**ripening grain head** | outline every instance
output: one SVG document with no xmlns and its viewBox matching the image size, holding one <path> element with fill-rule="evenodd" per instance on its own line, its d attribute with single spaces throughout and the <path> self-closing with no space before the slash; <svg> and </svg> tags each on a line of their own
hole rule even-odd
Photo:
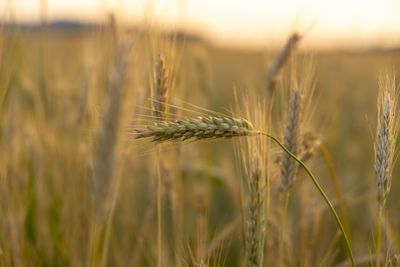
<svg viewBox="0 0 400 267">
<path fill-rule="evenodd" d="M 162 55 L 158 55 L 155 65 L 154 74 L 154 93 L 153 91 L 154 97 L 153 106 L 154 112 L 154 116 L 159 118 L 159 120 L 164 120 L 166 117 L 167 98 L 170 85 L 170 76 L 168 68 L 166 67 L 166 63 L 164 58 Z"/>
<path fill-rule="evenodd" d="M 288 94 L 282 93 L 283 100 L 284 120 L 282 124 L 283 128 L 283 143 L 285 147 L 295 155 L 306 158 L 315 153 L 312 148 L 307 152 L 308 148 L 303 143 L 303 137 L 305 130 L 314 132 L 313 128 L 313 123 L 311 119 L 313 111 L 315 105 L 314 100 L 314 90 L 315 86 L 314 73 L 314 66 L 311 61 L 298 66 L 292 65 L 290 84 L 289 87 Z M 287 153 L 282 153 L 280 163 L 281 178 L 278 186 L 281 191 L 285 191 L 289 189 L 295 181 L 297 173 L 298 165 Z"/>
<path fill-rule="evenodd" d="M 377 190 L 377 201 L 380 208 L 383 208 L 390 190 L 392 175 L 392 170 L 395 154 L 395 145 L 397 134 L 397 121 L 395 117 L 396 111 L 395 78 L 388 75 L 386 77 L 380 79 L 379 88 L 380 92 L 378 102 L 378 120 L 375 141 L 375 171 Z"/>
<path fill-rule="evenodd" d="M 274 92 L 279 75 L 286 64 L 295 51 L 298 43 L 300 41 L 301 37 L 298 33 L 294 32 L 296 33 L 291 34 L 286 43 L 281 50 L 267 71 L 266 81 L 267 83 L 267 89 L 269 93 L 273 93 Z"/>
<path fill-rule="evenodd" d="M 153 142 L 159 142 L 172 140 L 179 141 L 184 141 L 189 139 L 196 140 L 215 138 L 227 138 L 239 136 L 244 136 L 257 134 L 251 123 L 244 119 L 225 116 L 203 116 L 205 117 L 185 118 L 173 121 L 167 121 L 150 123 L 150 124 L 139 129 L 134 129 L 133 137 L 138 139 L 151 137 Z"/>
<path fill-rule="evenodd" d="M 302 94 L 299 89 L 291 90 L 289 103 L 284 134 L 283 144 L 290 151 L 297 156 L 299 153 L 301 130 L 302 108 Z M 280 186 L 281 190 L 285 191 L 291 186 L 295 179 L 298 167 L 296 162 L 286 153 L 283 153 L 282 157 L 281 166 L 281 182 Z"/>
</svg>

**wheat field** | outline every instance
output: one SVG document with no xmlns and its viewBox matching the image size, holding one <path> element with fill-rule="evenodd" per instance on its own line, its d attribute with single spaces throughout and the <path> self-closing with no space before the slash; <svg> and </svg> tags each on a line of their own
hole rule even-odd
<svg viewBox="0 0 400 267">
<path fill-rule="evenodd" d="M 154 27 L 127 30 L 111 20 L 108 24 L 96 25 L 77 31 L 44 29 L 35 31 L 3 26 L 0 31 L 0 266 L 250 266 L 400 266 L 400 181 L 397 161 L 398 85 L 396 77 L 400 77 L 400 50 L 342 50 L 313 51 L 300 49 L 304 36 L 292 33 L 280 47 L 255 50 L 224 48 L 200 39 L 165 33 Z"/>
</svg>

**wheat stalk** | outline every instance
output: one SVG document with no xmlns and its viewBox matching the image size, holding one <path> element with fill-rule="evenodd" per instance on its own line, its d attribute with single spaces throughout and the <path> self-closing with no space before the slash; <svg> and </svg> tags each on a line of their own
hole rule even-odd
<svg viewBox="0 0 400 267">
<path fill-rule="evenodd" d="M 166 118 L 166 108 L 167 96 L 169 87 L 168 83 L 169 79 L 168 72 L 165 65 L 165 60 L 163 56 L 159 54 L 156 61 L 154 71 L 154 81 L 155 79 L 154 89 L 153 114 L 157 121 L 163 122 Z M 158 253 L 157 262 L 157 266 L 161 267 L 162 249 L 162 207 L 161 203 L 162 187 L 162 179 L 161 175 L 165 170 L 165 166 L 163 166 L 163 162 L 160 158 L 161 152 L 161 147 L 159 147 L 157 157 L 158 161 L 157 172 L 157 249 Z"/>
<path fill-rule="evenodd" d="M 239 136 L 244 136 L 258 134 L 253 128 L 253 125 L 245 119 L 220 116 L 207 116 L 203 117 L 191 118 L 172 121 L 155 122 L 151 125 L 149 125 L 142 129 L 136 129 L 133 137 L 137 139 L 143 138 L 152 137 L 152 141 L 157 142 L 167 141 L 170 140 L 183 141 L 191 139 L 198 140 L 212 138 L 227 138 Z"/>
<path fill-rule="evenodd" d="M 266 153 L 261 151 L 260 150 L 261 144 L 252 144 L 252 154 L 250 155 L 249 184 L 249 193 L 248 214 L 246 238 L 246 249 L 247 265 L 250 267 L 258 267 L 263 266 L 264 238 L 265 238 L 265 180 L 262 169 L 264 166 L 261 153 Z"/>
<path fill-rule="evenodd" d="M 129 53 L 131 46 L 129 42 L 123 42 L 118 48 L 114 60 L 108 83 L 108 96 L 102 118 L 102 126 L 98 134 L 96 142 L 96 147 L 94 153 L 94 165 L 93 169 L 94 173 L 93 186 L 93 202 L 96 207 L 96 218 L 102 221 L 107 211 L 101 209 L 108 209 L 104 206 L 108 195 L 110 181 L 113 175 L 115 159 L 115 149 L 118 139 L 117 141 L 122 102 L 124 91 L 124 84 L 127 65 L 127 56 Z"/>
<path fill-rule="evenodd" d="M 302 95 L 300 89 L 294 89 L 290 91 L 290 96 L 285 128 L 283 144 L 290 152 L 297 156 L 299 154 L 300 146 L 300 132 L 302 100 Z M 278 251 L 278 264 L 279 266 L 283 264 L 284 250 L 284 233 L 286 226 L 286 219 L 289 200 L 289 189 L 295 180 L 298 168 L 298 164 L 293 160 L 291 156 L 283 152 L 280 171 L 281 173 L 281 180 L 278 186 L 279 190 L 285 193 L 283 198 L 281 220 L 282 225 L 281 238 Z"/>
<path fill-rule="evenodd" d="M 375 171 L 377 190 L 377 200 L 379 209 L 378 212 L 378 228 L 376 250 L 376 266 L 380 266 L 382 245 L 383 208 L 385 204 L 388 195 L 390 191 L 392 175 L 392 171 L 394 160 L 396 145 L 395 145 L 397 134 L 397 123 L 395 117 L 396 108 L 395 91 L 395 82 L 393 77 L 387 76 L 385 80 L 381 79 L 380 82 L 380 93 L 378 103 L 378 118 L 377 129 L 374 147 L 375 147 Z"/>
<path fill-rule="evenodd" d="M 283 142 L 285 147 L 294 154 L 298 155 L 299 152 L 301 119 L 302 103 L 302 95 L 300 89 L 291 90 L 289 107 L 288 109 L 286 125 L 284 135 L 284 140 Z M 283 192 L 290 188 L 294 181 L 297 173 L 298 166 L 294 160 L 285 152 L 282 157 L 281 166 L 281 172 L 282 178 L 279 187 Z"/>
<path fill-rule="evenodd" d="M 101 127 L 96 140 L 96 146 L 94 152 L 92 195 L 92 204 L 94 208 L 94 214 L 90 244 L 89 255 L 89 266 L 104 266 L 106 261 L 107 253 L 110 224 L 109 224 L 114 204 L 111 193 L 116 187 L 112 182 L 114 175 L 116 163 L 116 149 L 118 142 L 118 134 L 122 109 L 122 105 L 125 87 L 124 86 L 126 71 L 128 64 L 128 57 L 130 50 L 132 44 L 128 41 L 124 41 L 118 46 L 114 60 L 108 83 L 108 96 L 103 114 Z"/>
</svg>

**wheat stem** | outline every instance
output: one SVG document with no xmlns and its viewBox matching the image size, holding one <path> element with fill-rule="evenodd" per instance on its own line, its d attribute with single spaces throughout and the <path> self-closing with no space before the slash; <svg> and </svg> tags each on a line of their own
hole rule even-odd
<svg viewBox="0 0 400 267">
<path fill-rule="evenodd" d="M 380 93 L 378 103 L 378 119 L 375 143 L 375 167 L 374 165 L 376 179 L 377 191 L 378 215 L 376 249 L 376 266 L 378 267 L 381 261 L 382 247 L 383 210 L 390 191 L 392 176 L 392 172 L 396 147 L 397 127 L 397 120 L 395 119 L 396 109 L 395 87 L 394 78 L 389 75 L 380 81 Z"/>
<path fill-rule="evenodd" d="M 382 208 L 379 208 L 378 215 L 378 223 L 377 227 L 378 227 L 377 231 L 376 246 L 376 267 L 379 267 L 381 262 L 382 244 L 382 231 L 383 219 L 383 215 Z"/>
<path fill-rule="evenodd" d="M 284 266 L 283 263 L 284 254 L 285 246 L 284 247 L 285 241 L 285 234 L 287 218 L 288 208 L 289 200 L 290 196 L 290 192 L 289 191 L 285 191 L 284 194 L 284 200 L 282 213 L 281 220 L 281 228 L 279 244 L 278 257 L 278 266 Z"/>
<path fill-rule="evenodd" d="M 328 206 L 335 219 L 337 224 L 341 231 L 346 248 L 352 266 L 355 267 L 355 263 L 353 254 L 349 240 L 340 219 L 336 211 L 328 197 L 311 171 L 305 164 L 290 151 L 275 137 L 267 133 L 261 132 L 260 134 L 264 135 L 272 140 L 278 145 L 293 159 L 298 163 L 301 165 L 301 166 L 306 172 L 321 195 Z"/>
<path fill-rule="evenodd" d="M 162 191 L 161 170 L 160 161 L 161 148 L 159 147 L 158 147 L 157 156 L 157 160 L 158 164 L 156 164 L 157 166 L 157 267 L 161 267 L 162 251 L 162 207 L 161 203 Z"/>
<path fill-rule="evenodd" d="M 156 119 L 161 122 L 166 119 L 166 108 L 167 96 L 169 87 L 168 82 L 169 78 L 168 76 L 168 72 L 165 66 L 165 61 L 163 57 L 159 54 L 155 64 L 154 75 L 155 82 L 154 85 L 154 96 L 155 100 L 153 102 L 153 114 Z M 162 251 L 162 206 L 161 202 L 163 185 L 162 183 L 161 166 L 161 147 L 158 147 L 157 156 L 157 266 L 161 267 Z"/>
<path fill-rule="evenodd" d="M 322 143 L 320 143 L 319 147 L 318 147 L 321 153 L 327 167 L 329 174 L 334 190 L 336 197 L 338 201 L 339 212 L 345 229 L 349 233 L 350 230 L 348 217 L 347 214 L 342 191 L 340 187 L 339 180 L 336 173 L 335 168 L 331 154 L 328 149 L 327 146 Z"/>
</svg>

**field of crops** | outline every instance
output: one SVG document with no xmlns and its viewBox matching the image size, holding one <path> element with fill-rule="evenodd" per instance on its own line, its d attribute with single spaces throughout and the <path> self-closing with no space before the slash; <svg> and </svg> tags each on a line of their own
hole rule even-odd
<svg viewBox="0 0 400 267">
<path fill-rule="evenodd" d="M 400 226 L 400 171 L 397 163 L 398 84 L 394 77 L 400 77 L 400 50 L 313 51 L 302 49 L 303 35 L 288 35 L 289 45 L 276 49 L 265 47 L 265 51 L 243 50 L 215 46 L 199 39 L 163 34 L 152 28 L 142 31 L 125 31 L 111 24 L 78 31 L 44 31 L 32 32 L 9 28 L 0 30 L 0 266 L 272 266 L 353 266 L 399 266 Z M 327 198 L 317 189 L 315 182 L 319 183 Z M 337 212 L 337 221 L 328 204 Z M 311 172 L 304 170 L 303 162 Z"/>
</svg>

